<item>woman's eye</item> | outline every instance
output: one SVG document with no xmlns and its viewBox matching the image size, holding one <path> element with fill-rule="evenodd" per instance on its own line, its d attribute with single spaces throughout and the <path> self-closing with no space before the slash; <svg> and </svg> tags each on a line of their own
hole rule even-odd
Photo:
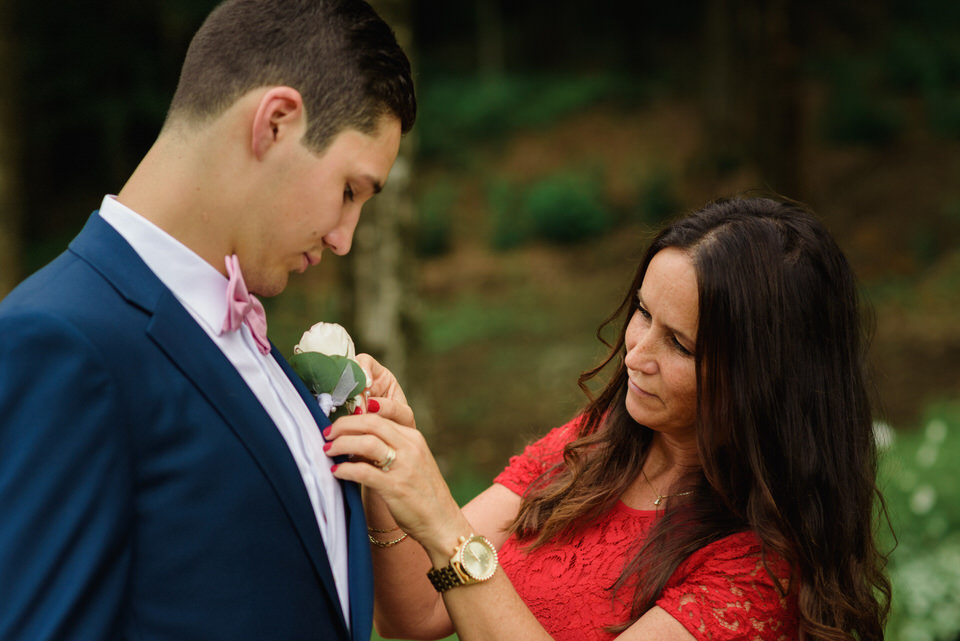
<svg viewBox="0 0 960 641">
<path fill-rule="evenodd" d="M 692 352 L 684 347 L 676 337 L 671 338 L 675 348 L 684 355 L 689 356 L 693 356 Z"/>
<path fill-rule="evenodd" d="M 344 202 L 354 202 L 354 193 L 351 187 L 348 184 L 344 189 Z"/>
<path fill-rule="evenodd" d="M 652 319 L 650 314 L 646 309 L 639 305 L 638 305 L 636 309 L 637 313 L 639 313 L 644 319 L 648 320 Z"/>
</svg>

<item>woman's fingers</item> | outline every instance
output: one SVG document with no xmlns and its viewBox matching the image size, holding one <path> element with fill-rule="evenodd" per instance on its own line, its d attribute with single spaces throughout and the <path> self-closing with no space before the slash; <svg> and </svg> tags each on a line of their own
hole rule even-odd
<svg viewBox="0 0 960 641">
<path fill-rule="evenodd" d="M 375 414 L 404 426 L 416 429 L 415 417 L 412 408 L 404 402 L 402 402 L 389 398 L 372 396 L 367 401 L 367 412 L 371 414 Z"/>
<path fill-rule="evenodd" d="M 416 430 L 395 420 L 389 414 L 382 414 L 378 411 L 340 417 L 324 430 L 323 435 L 328 440 L 335 439 L 348 434 L 371 434 L 385 441 L 391 442 L 401 440 L 400 434 L 406 431 L 416 432 Z"/>
<path fill-rule="evenodd" d="M 406 404 L 406 398 L 404 393 L 398 382 L 392 372 L 381 364 L 369 354 L 362 353 L 356 355 L 356 360 L 366 372 L 370 374 L 372 378 L 371 387 L 371 395 L 374 396 L 390 398 L 399 402 Z"/>
<path fill-rule="evenodd" d="M 328 440 L 323 449 L 329 457 L 346 456 L 352 457 L 350 462 L 381 468 L 379 471 L 392 471 L 401 457 L 408 462 L 415 459 L 421 462 L 432 458 L 421 434 L 413 428 L 401 424 L 384 415 L 364 414 L 342 417 L 324 431 L 324 437 Z M 407 417 L 413 414 L 401 411 L 404 406 L 398 406 L 398 410 Z M 350 477 L 346 480 L 359 480 Z"/>
<path fill-rule="evenodd" d="M 370 434 L 352 434 L 344 435 L 327 442 L 324 447 L 325 453 L 330 457 L 344 456 L 361 457 L 363 461 L 377 467 L 388 466 L 396 460 L 396 449 L 381 438 Z"/>
</svg>

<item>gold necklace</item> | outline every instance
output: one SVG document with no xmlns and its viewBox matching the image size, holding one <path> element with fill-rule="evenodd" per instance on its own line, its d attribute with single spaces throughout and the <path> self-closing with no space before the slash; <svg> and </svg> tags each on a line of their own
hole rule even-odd
<svg viewBox="0 0 960 641">
<path fill-rule="evenodd" d="M 657 497 L 653 504 L 658 507 L 661 505 L 663 499 L 674 497 L 679 497 L 691 495 L 695 490 L 691 490 L 671 495 L 661 495 L 654 487 L 647 476 L 643 468 L 640 471 L 644 479 L 647 484 Z"/>
</svg>

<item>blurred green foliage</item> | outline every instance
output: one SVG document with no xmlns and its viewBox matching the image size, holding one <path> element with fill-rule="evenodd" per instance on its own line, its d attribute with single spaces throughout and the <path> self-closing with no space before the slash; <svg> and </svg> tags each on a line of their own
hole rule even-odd
<svg viewBox="0 0 960 641">
<path fill-rule="evenodd" d="M 529 187 L 522 200 L 521 215 L 529 220 L 535 238 L 556 244 L 573 244 L 597 237 L 609 230 L 613 223 L 613 215 L 605 204 L 601 178 L 591 173 L 571 171 L 546 176 Z"/>
<path fill-rule="evenodd" d="M 417 256 L 424 258 L 436 257 L 447 253 L 451 247 L 451 222 L 456 213 L 453 209 L 458 195 L 457 189 L 449 182 L 441 181 L 425 191 L 416 199 L 417 213 L 415 232 L 415 248 Z"/>
<path fill-rule="evenodd" d="M 486 193 L 487 205 L 491 220 L 490 245 L 494 250 L 503 251 L 516 247 L 526 242 L 531 235 L 528 222 L 520 213 L 520 188 L 507 178 L 496 177 L 488 181 Z"/>
<path fill-rule="evenodd" d="M 493 306 L 467 294 L 441 308 L 428 308 L 423 314 L 423 343 L 433 354 L 442 354 L 460 346 L 478 341 L 513 335 L 516 331 L 529 331 L 533 329 L 531 319 L 518 312 L 517 308 L 511 305 Z"/>
<path fill-rule="evenodd" d="M 681 209 L 681 200 L 676 190 L 674 179 L 668 171 L 661 169 L 654 172 L 643 180 L 637 204 L 637 216 L 640 222 L 652 226 L 658 226 L 672 216 L 676 215 Z"/>
<path fill-rule="evenodd" d="M 616 95 L 625 85 L 624 78 L 608 75 L 571 76 L 570 75 L 530 74 L 483 76 L 465 75 L 427 77 L 419 86 L 418 151 L 424 159 L 442 157 L 445 162 L 457 161 L 464 162 L 472 155 L 472 146 L 482 141 L 489 142 L 519 130 L 548 126 L 560 118 L 598 101 Z"/>
<path fill-rule="evenodd" d="M 946 17 L 957 11 L 933 0 L 917 3 L 929 9 L 890 29 L 889 37 L 879 45 L 855 51 L 826 51 L 815 55 L 811 67 L 814 76 L 826 79 L 829 95 L 821 117 L 821 127 L 826 140 L 836 143 L 888 144 L 904 131 L 910 100 L 919 95 L 924 117 L 933 132 L 949 138 L 960 138 L 960 42 Z"/>
<path fill-rule="evenodd" d="M 957 482 L 956 462 L 960 456 L 960 402 L 934 404 L 928 410 L 922 428 L 912 431 L 895 431 L 883 424 L 877 426 L 878 440 L 888 446 L 881 460 L 881 483 L 898 543 L 892 555 L 889 570 L 893 586 L 892 612 L 886 629 L 890 641 L 952 641 L 960 635 L 960 486 Z"/>
<path fill-rule="evenodd" d="M 820 116 L 823 135 L 830 142 L 840 144 L 859 143 L 871 145 L 883 145 L 892 142 L 902 131 L 905 123 L 900 105 L 890 97 L 883 94 L 877 86 L 880 81 L 875 60 L 871 57 L 835 54 L 829 57 L 827 76 L 830 88 L 829 97 Z"/>
<path fill-rule="evenodd" d="M 925 96 L 926 113 L 932 129 L 946 138 L 955 139 L 960 139 L 960 83 L 957 83 L 958 88 L 950 89 L 938 89 L 928 91 Z"/>
<path fill-rule="evenodd" d="M 582 243 L 602 235 L 613 227 L 616 220 L 605 200 L 601 176 L 591 171 L 567 170 L 547 175 L 524 187 L 502 178 L 490 182 L 487 195 L 492 227 L 490 239 L 491 247 L 496 250 L 505 250 L 533 241 L 541 241 L 552 244 L 563 245 Z"/>
</svg>

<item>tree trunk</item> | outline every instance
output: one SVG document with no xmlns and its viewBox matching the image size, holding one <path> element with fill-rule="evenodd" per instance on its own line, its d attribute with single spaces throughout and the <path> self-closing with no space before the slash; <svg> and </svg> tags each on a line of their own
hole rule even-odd
<svg viewBox="0 0 960 641">
<path fill-rule="evenodd" d="M 21 145 L 19 124 L 16 116 L 19 93 L 18 89 L 20 76 L 19 51 L 15 37 L 13 2 L 8 1 L 0 2 L 0 69 L 4 70 L 0 88 L 0 298 L 4 297 L 21 279 L 21 249 L 22 241 L 21 224 L 23 219 L 20 170 L 21 162 L 20 153 Z"/>
<path fill-rule="evenodd" d="M 766 0 L 758 16 L 757 33 L 760 46 L 754 57 L 758 64 L 756 76 L 754 153 L 762 181 L 776 191 L 791 198 L 803 199 L 800 156 L 803 125 L 801 103 L 799 56 L 791 28 L 790 0 Z"/>
<path fill-rule="evenodd" d="M 705 129 L 705 155 L 710 167 L 718 173 L 731 169 L 744 159 L 744 145 L 742 69 L 742 57 L 739 53 L 740 36 L 738 28 L 737 0 L 708 0 L 705 5 L 703 29 L 704 33 L 704 45 L 702 71 L 703 76 L 701 108 Z"/>
<path fill-rule="evenodd" d="M 355 234 L 352 251 L 348 254 L 343 273 L 343 288 L 345 319 L 355 337 L 358 349 L 371 354 L 391 370 L 403 386 L 408 376 L 410 336 L 415 325 L 413 320 L 414 272 L 411 253 L 414 219 L 414 211 L 410 189 L 413 150 L 411 134 L 407 134 L 401 142 L 400 153 L 382 192 L 366 204 Z M 371 4 L 394 30 L 401 46 L 411 58 L 412 39 L 410 8 L 408 0 L 374 0 Z"/>
<path fill-rule="evenodd" d="M 478 67 L 481 75 L 485 77 L 498 77 L 503 75 L 505 62 L 504 46 L 504 32 L 503 17 L 499 0 L 476 0 L 477 20 L 477 39 Z"/>
<path fill-rule="evenodd" d="M 706 156 L 719 174 L 746 161 L 756 167 L 760 186 L 795 198 L 800 198 L 799 154 L 802 128 L 799 83 L 799 58 L 790 27 L 790 0 L 760 0 L 756 2 L 742 3 L 735 0 L 709 0 L 705 14 L 704 33 L 704 93 L 702 110 L 706 129 Z"/>
</svg>

